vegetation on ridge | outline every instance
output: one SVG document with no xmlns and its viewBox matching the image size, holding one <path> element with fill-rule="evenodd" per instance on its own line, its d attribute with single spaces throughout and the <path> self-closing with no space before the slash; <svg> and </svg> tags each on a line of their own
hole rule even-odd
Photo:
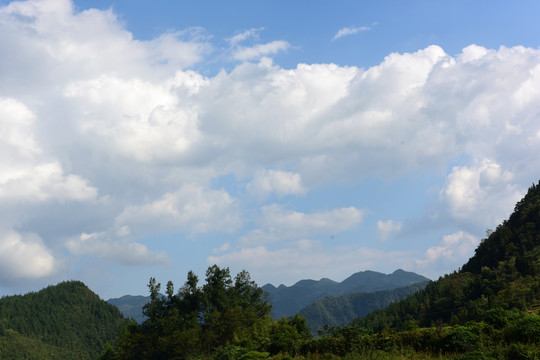
<svg viewBox="0 0 540 360">
<path fill-rule="evenodd" d="M 24 295 L 8 296 L 0 299 L 0 358 L 33 358 L 38 359 L 55 358 L 92 359 L 99 355 L 107 342 L 113 342 L 118 333 L 127 323 L 118 309 L 102 300 L 83 283 L 79 281 L 69 281 L 45 288 L 38 292 L 32 292 Z M 47 349 L 47 356 L 41 353 L 42 348 Z M 40 351 L 28 351 L 28 349 L 40 349 Z"/>
</svg>

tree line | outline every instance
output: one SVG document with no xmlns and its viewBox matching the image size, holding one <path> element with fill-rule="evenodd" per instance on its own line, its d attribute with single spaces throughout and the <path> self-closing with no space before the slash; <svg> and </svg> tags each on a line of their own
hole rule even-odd
<svg viewBox="0 0 540 360">
<path fill-rule="evenodd" d="M 159 296 L 160 285 L 153 277 L 149 283 L 151 300 L 143 310 L 148 319 L 140 326 L 133 322 L 119 338 L 115 347 L 109 345 L 101 359 L 275 359 L 388 359 L 399 358 L 422 359 L 540 359 L 540 224 L 540 183 L 531 187 L 525 197 L 516 206 L 513 214 L 482 241 L 472 258 L 461 268 L 430 283 L 422 290 L 382 310 L 378 310 L 343 327 L 326 326 L 313 338 L 309 332 L 304 318 L 300 316 L 271 320 L 270 307 L 261 290 L 244 270 L 232 279 L 228 268 L 222 269 L 215 265 L 207 269 L 205 285 L 198 286 L 198 277 L 190 271 L 184 285 L 175 295 L 173 283 L 167 283 L 165 298 Z"/>
</svg>

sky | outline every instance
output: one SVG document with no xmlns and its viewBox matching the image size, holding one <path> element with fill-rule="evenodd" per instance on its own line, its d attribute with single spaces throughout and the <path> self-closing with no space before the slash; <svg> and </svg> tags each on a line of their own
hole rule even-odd
<svg viewBox="0 0 540 360">
<path fill-rule="evenodd" d="M 435 279 L 460 267 L 470 258 L 481 239 L 511 214 L 515 204 L 540 177 L 540 1 L 473 1 L 250 1 L 32 0 L 15 2 L 0 0 L 0 295 L 20 294 L 67 280 L 81 280 L 104 299 L 130 294 L 145 295 L 150 276 L 164 284 L 171 279 L 179 289 L 192 269 L 203 282 L 207 266 L 229 267 L 233 276 L 244 268 L 260 286 L 267 283 L 291 285 L 302 279 L 328 278 L 339 281 L 358 271 L 371 270 L 388 273 L 401 268 Z"/>
</svg>

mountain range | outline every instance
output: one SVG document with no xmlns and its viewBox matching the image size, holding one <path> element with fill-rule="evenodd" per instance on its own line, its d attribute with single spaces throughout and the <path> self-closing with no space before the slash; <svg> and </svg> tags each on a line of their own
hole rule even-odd
<svg viewBox="0 0 540 360">
<path fill-rule="evenodd" d="M 329 296 L 337 296 L 359 292 L 365 293 L 396 289 L 414 284 L 420 282 L 430 281 L 426 277 L 399 269 L 390 274 L 385 274 L 373 271 L 364 271 L 355 273 L 341 282 L 338 282 L 325 278 L 318 281 L 312 280 L 302 280 L 289 287 L 282 285 L 276 287 L 271 284 L 266 284 L 261 288 L 269 295 L 269 299 L 273 307 L 271 315 L 275 318 L 279 318 L 283 316 L 291 316 L 302 310 L 306 306 L 319 299 Z"/>
<path fill-rule="evenodd" d="M 319 280 L 301 280 L 291 286 L 280 285 L 278 288 L 271 284 L 267 284 L 262 287 L 263 291 L 267 293 L 269 302 L 273 305 L 272 317 L 276 319 L 292 316 L 298 313 L 306 318 L 306 322 L 312 333 L 316 333 L 323 325 L 336 326 L 341 326 L 376 309 L 380 309 L 413 293 L 424 288 L 429 281 L 426 277 L 399 269 L 390 274 L 385 274 L 369 270 L 355 273 L 341 282 L 337 282 L 326 278 Z M 126 295 L 119 298 L 108 299 L 109 304 L 116 305 L 125 317 L 132 318 L 140 325 L 145 319 L 141 309 L 150 300 L 150 296 L 140 296 Z"/>
</svg>

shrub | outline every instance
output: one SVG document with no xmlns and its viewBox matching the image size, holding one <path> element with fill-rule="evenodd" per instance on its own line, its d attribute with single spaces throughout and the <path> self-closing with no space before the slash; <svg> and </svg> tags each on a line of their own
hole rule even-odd
<svg viewBox="0 0 540 360">
<path fill-rule="evenodd" d="M 444 344 L 443 346 L 446 351 L 451 352 L 465 352 L 471 350 L 478 340 L 478 336 L 469 330 L 469 328 L 461 326 L 459 326 L 449 330 L 444 338 L 442 339 Z"/>
<path fill-rule="evenodd" d="M 215 352 L 213 356 L 213 360 L 235 360 L 246 354 L 248 352 L 247 349 L 237 346 L 232 345 L 223 348 Z"/>
<path fill-rule="evenodd" d="M 540 316 L 536 315 L 527 315 L 519 320 L 516 324 L 513 330 L 513 336 L 515 340 L 525 343 L 529 343 L 536 342 L 540 339 Z"/>
<path fill-rule="evenodd" d="M 483 352 L 479 351 L 473 351 L 475 352 L 468 353 L 457 358 L 456 360 L 493 360 L 493 358 L 485 355 Z"/>
<path fill-rule="evenodd" d="M 528 346 L 523 344 L 519 344 L 513 343 L 507 349 L 505 358 L 509 360 L 537 360 L 540 356 L 538 350 L 531 346 Z"/>
<path fill-rule="evenodd" d="M 250 351 L 240 357 L 239 360 L 260 360 L 267 359 L 269 355 L 270 354 L 266 352 Z"/>
<path fill-rule="evenodd" d="M 486 313 L 484 317 L 484 321 L 488 324 L 492 325 L 493 327 L 497 329 L 501 329 L 505 327 L 508 323 L 508 316 L 507 311 L 501 308 L 493 308 L 495 309 L 488 310 Z"/>
</svg>

